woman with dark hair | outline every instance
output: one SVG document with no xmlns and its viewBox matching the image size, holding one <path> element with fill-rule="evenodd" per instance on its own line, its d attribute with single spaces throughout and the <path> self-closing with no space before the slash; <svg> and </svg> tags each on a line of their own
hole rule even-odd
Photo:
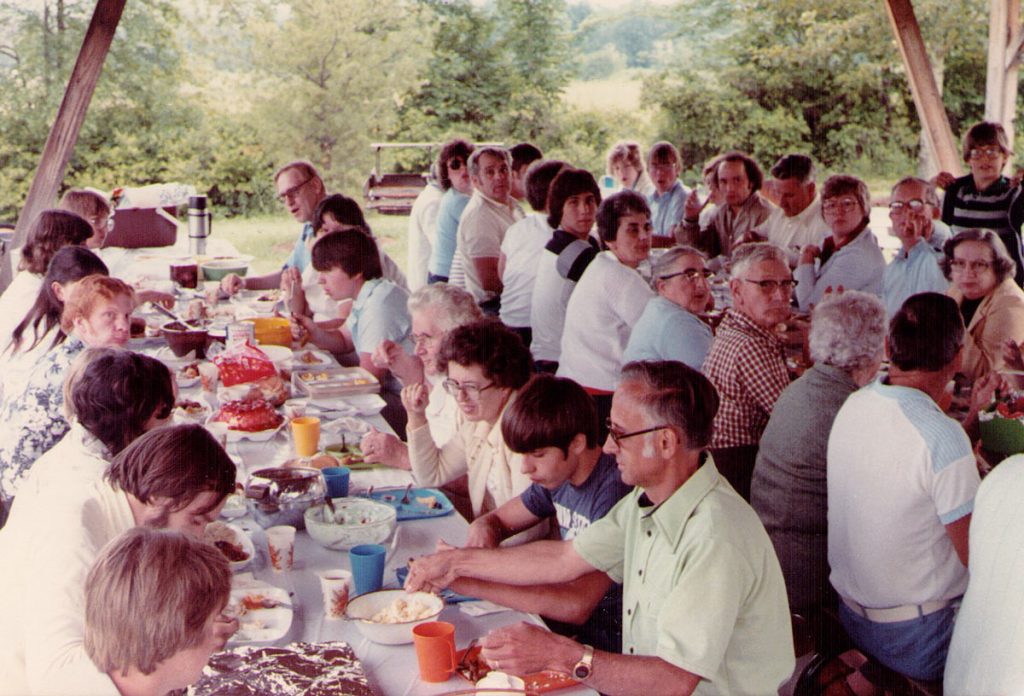
<svg viewBox="0 0 1024 696">
<path fill-rule="evenodd" d="M 50 496 L 57 501 L 99 480 L 111 460 L 129 444 L 145 432 L 163 424 L 171 415 L 175 398 L 173 378 L 168 368 L 157 359 L 117 348 L 87 348 L 72 364 L 63 387 L 64 409 L 70 429 L 66 436 L 34 463 L 19 490 L 18 501 L 27 496 Z"/>
<path fill-rule="evenodd" d="M 397 264 L 382 248 L 379 241 L 373 235 L 361 209 L 356 201 L 341 194 L 333 194 L 320 201 L 315 210 L 311 222 L 314 232 L 307 242 L 310 249 L 326 234 L 353 229 L 362 231 L 374 240 L 379 254 L 383 277 L 408 291 L 406 278 Z M 294 314 L 301 314 L 312 317 L 318 321 L 329 321 L 348 315 L 348 308 L 339 316 L 339 304 L 327 296 L 318 283 L 318 273 L 310 263 L 302 273 L 295 267 L 282 272 L 281 290 L 289 297 L 289 309 Z"/>
<path fill-rule="evenodd" d="M 36 460 L 64 437 L 70 427 L 62 412 L 63 402 L 62 386 L 72 362 L 86 347 L 125 346 L 129 337 L 129 319 L 134 307 L 134 295 L 131 287 L 120 280 L 94 274 L 77 282 L 67 297 L 61 319 L 61 326 L 69 338 L 54 349 L 41 356 L 30 372 L 23 389 L 5 394 L 0 410 L 0 501 L 6 504 L 15 496 L 25 476 Z"/>
<path fill-rule="evenodd" d="M 428 283 L 447 282 L 455 254 L 459 221 L 473 190 L 468 168 L 469 159 L 474 149 L 473 145 L 463 139 L 455 139 L 446 143 L 442 148 L 438 157 L 439 180 L 444 193 L 440 204 L 436 223 L 437 227 L 430 261 L 428 265 Z"/>
<path fill-rule="evenodd" d="M 109 275 L 107 267 L 92 251 L 80 246 L 70 246 L 59 250 L 51 261 L 34 303 L 21 321 L 14 329 L 8 342 L 0 354 L 0 398 L 6 392 L 20 388 L 31 368 L 41 355 L 63 343 L 67 336 L 60 327 L 60 319 L 64 304 L 64 299 L 74 283 L 89 275 Z"/>
<path fill-rule="evenodd" d="M 37 296 L 52 258 L 61 248 L 82 245 L 94 234 L 88 221 L 74 213 L 58 210 L 44 210 L 35 220 L 29 230 L 27 241 L 21 249 L 18 271 L 11 283 L 0 297 L 0 337 L 6 340 L 24 313 L 24 308 L 31 305 Z"/>
<path fill-rule="evenodd" d="M 469 495 L 474 517 L 495 509 L 528 487 L 531 480 L 521 472 L 521 455 L 513 453 L 503 440 L 500 424 L 502 415 L 531 375 L 531 357 L 519 336 L 492 318 L 453 328 L 445 337 L 438 357 L 439 367 L 448 373 L 442 386 L 455 400 L 461 412 L 455 437 L 440 449 L 433 440 L 425 415 L 428 399 L 428 387 L 422 384 L 408 385 L 402 392 L 402 400 L 408 414 L 409 457 L 415 483 L 422 486 L 440 486 L 468 474 Z"/>
<path fill-rule="evenodd" d="M 1016 265 L 997 233 L 986 229 L 969 229 L 959 233 L 945 243 L 942 265 L 946 277 L 953 283 L 947 293 L 958 303 L 967 332 L 965 339 L 961 371 L 973 382 L 1004 366 L 1003 346 L 1011 339 L 1016 345 L 1024 341 L 1024 294 L 1014 281 Z"/>
<path fill-rule="evenodd" d="M 638 265 L 648 259 L 652 241 L 652 227 L 649 207 L 642 196 L 632 191 L 623 191 L 604 200 L 597 212 L 597 225 L 600 238 L 608 250 L 600 253 L 587 268 L 569 299 L 561 345 L 561 354 L 557 375 L 571 378 L 589 391 L 598 407 L 599 423 L 604 424 L 610 412 L 612 394 L 618 383 L 623 362 L 622 357 L 633 329 L 654 293 L 637 270 Z"/>
</svg>

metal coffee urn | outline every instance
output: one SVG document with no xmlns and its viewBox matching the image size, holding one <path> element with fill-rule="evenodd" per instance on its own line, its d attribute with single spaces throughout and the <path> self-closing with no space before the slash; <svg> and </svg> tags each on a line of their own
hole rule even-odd
<svg viewBox="0 0 1024 696">
<path fill-rule="evenodd" d="M 212 230 L 212 215 L 207 209 L 207 196 L 203 195 L 189 197 L 188 210 L 189 249 L 191 256 L 206 256 L 206 241 Z"/>
</svg>

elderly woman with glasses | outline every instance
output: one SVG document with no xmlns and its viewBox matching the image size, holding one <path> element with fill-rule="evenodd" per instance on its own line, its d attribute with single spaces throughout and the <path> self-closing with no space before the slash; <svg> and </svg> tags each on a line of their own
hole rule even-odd
<svg viewBox="0 0 1024 696">
<path fill-rule="evenodd" d="M 942 265 L 946 276 L 953 282 L 948 294 L 957 301 L 967 330 L 963 354 L 961 371 L 975 382 L 992 371 L 1004 368 L 1003 347 L 1009 339 L 1018 344 L 1024 341 L 1024 294 L 1014 281 L 1015 264 L 998 235 L 991 230 L 971 229 L 959 233 L 945 243 Z"/>
<path fill-rule="evenodd" d="M 829 433 L 836 414 L 849 395 L 873 379 L 882 361 L 887 324 L 885 308 L 879 299 L 864 292 L 850 291 L 826 297 L 814 310 L 809 337 L 809 350 L 815 364 L 783 391 L 776 402 L 758 447 L 751 488 L 751 502 L 769 533 L 781 564 L 792 611 L 799 612 L 824 608 L 836 602 L 829 581 L 827 534 L 827 512 L 826 457 Z"/>
<path fill-rule="evenodd" d="M 690 246 L 676 246 L 663 253 L 653 264 L 652 284 L 658 295 L 649 300 L 633 330 L 623 355 L 623 363 L 646 360 L 676 360 L 700 371 L 711 345 L 713 336 L 710 326 L 697 316 L 715 306 L 708 281 L 713 272 L 706 268 L 704 255 Z"/>
<path fill-rule="evenodd" d="M 500 425 L 502 416 L 531 375 L 531 356 L 519 336 L 495 320 L 486 319 L 451 330 L 444 339 L 438 357 L 438 367 L 448 373 L 442 387 L 454 398 L 459 409 L 456 434 L 446 446 L 438 447 L 427 424 L 428 388 L 422 384 L 414 384 L 403 388 L 402 396 L 409 418 L 407 427 L 409 455 L 414 481 L 421 486 L 436 486 L 445 484 L 467 474 L 470 500 L 474 517 L 490 512 L 524 491 L 532 481 L 521 471 L 522 455 L 513 453 L 504 441 Z"/>
<path fill-rule="evenodd" d="M 883 290 L 884 259 L 874 234 L 868 229 L 870 209 L 870 194 L 866 184 L 855 176 L 835 175 L 826 180 L 822 188 L 822 216 L 833 232 L 820 246 L 811 244 L 804 247 L 794 276 L 797 281 L 796 298 L 801 311 L 809 311 L 812 305 L 820 301 L 829 290 L 861 290 L 881 297 Z"/>
</svg>

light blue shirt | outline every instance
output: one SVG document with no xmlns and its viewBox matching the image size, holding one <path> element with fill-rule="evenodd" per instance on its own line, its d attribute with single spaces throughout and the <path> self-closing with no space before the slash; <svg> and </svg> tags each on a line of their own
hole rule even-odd
<svg viewBox="0 0 1024 696">
<path fill-rule="evenodd" d="M 633 329 L 623 356 L 623 364 L 633 361 L 650 360 L 673 360 L 681 362 L 700 372 L 714 337 L 710 327 L 694 315 L 664 297 L 656 296 L 648 301 L 642 314 Z"/>
<path fill-rule="evenodd" d="M 656 190 L 647 199 L 651 212 L 651 220 L 655 234 L 662 236 L 671 236 L 673 226 L 681 220 L 683 216 L 685 202 L 689 192 L 678 179 L 671 188 L 663 194 L 658 194 Z"/>
<path fill-rule="evenodd" d="M 945 293 L 949 286 L 949 282 L 945 277 L 939 263 L 941 255 L 937 254 L 925 240 L 921 239 L 907 253 L 901 248 L 891 262 L 886 266 L 883 277 L 883 301 L 890 318 L 896 314 L 906 299 L 915 294 L 925 292 Z"/>
<path fill-rule="evenodd" d="M 283 269 L 296 268 L 302 273 L 311 263 L 311 250 L 306 241 L 313 236 L 314 232 L 312 223 L 306 222 L 303 227 L 299 237 L 296 242 L 290 255 L 283 265 Z"/>
<path fill-rule="evenodd" d="M 364 283 L 353 303 L 351 313 L 347 321 L 355 349 L 357 353 L 372 353 L 383 340 L 390 340 L 402 346 L 407 353 L 413 353 L 413 345 L 410 339 L 411 321 L 407 310 L 408 292 L 391 282 L 381 278 L 377 278 Z M 400 391 L 400 385 L 390 373 L 384 384 L 384 391 Z"/>
<path fill-rule="evenodd" d="M 809 311 L 812 304 L 816 304 L 822 299 L 828 287 L 837 292 L 840 286 L 845 290 L 860 290 L 881 297 L 883 289 L 883 275 L 885 268 L 885 262 L 876 238 L 870 230 L 865 228 L 854 240 L 833 253 L 821 267 L 817 268 L 812 264 L 799 264 L 793 274 L 798 283 L 796 290 L 796 297 L 801 311 Z"/>
<path fill-rule="evenodd" d="M 467 195 L 461 193 L 454 188 L 450 188 L 443 196 L 438 210 L 436 243 L 433 248 L 429 264 L 429 272 L 434 275 L 445 277 L 450 275 L 452 262 L 456 251 L 458 226 L 463 212 L 470 199 Z"/>
</svg>

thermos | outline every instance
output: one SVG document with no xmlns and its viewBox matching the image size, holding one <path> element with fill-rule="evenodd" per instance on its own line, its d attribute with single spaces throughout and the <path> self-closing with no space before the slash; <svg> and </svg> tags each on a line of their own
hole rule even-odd
<svg viewBox="0 0 1024 696">
<path fill-rule="evenodd" d="M 206 255 L 206 239 L 211 234 L 212 226 L 212 215 L 207 209 L 207 195 L 189 196 L 188 209 L 189 251 L 194 256 L 201 256 Z"/>
</svg>

